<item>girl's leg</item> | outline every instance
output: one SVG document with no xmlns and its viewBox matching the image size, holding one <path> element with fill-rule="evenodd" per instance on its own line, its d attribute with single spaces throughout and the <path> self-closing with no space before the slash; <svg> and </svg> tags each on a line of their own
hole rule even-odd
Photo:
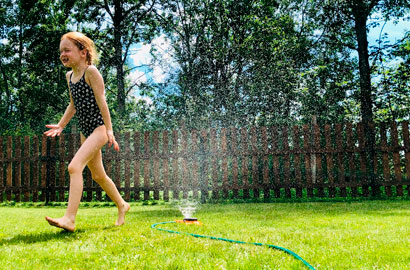
<svg viewBox="0 0 410 270">
<path fill-rule="evenodd" d="M 115 224 L 118 226 L 124 224 L 126 212 L 130 209 L 130 205 L 126 202 L 124 200 L 121 196 L 117 188 L 112 180 L 107 175 L 103 166 L 101 150 L 96 153 L 93 159 L 88 162 L 87 165 L 90 170 L 92 174 L 92 179 L 97 182 L 116 205 L 118 209 L 118 218 Z"/>
<path fill-rule="evenodd" d="M 46 219 L 51 225 L 59 227 L 69 231 L 74 231 L 75 227 L 75 219 L 82 195 L 83 189 L 83 181 L 82 172 L 88 162 L 93 159 L 93 158 L 107 142 L 108 138 L 107 138 L 105 126 L 100 126 L 94 130 L 94 131 L 83 143 L 68 166 L 68 170 L 70 175 L 70 185 L 68 205 L 65 215 L 61 218 L 57 219 L 46 217 Z"/>
</svg>

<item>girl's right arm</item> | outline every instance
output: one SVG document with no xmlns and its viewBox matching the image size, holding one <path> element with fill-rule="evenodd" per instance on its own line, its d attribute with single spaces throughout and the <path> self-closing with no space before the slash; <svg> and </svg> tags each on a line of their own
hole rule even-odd
<svg viewBox="0 0 410 270">
<path fill-rule="evenodd" d="M 70 97 L 70 102 L 66 109 L 66 110 L 63 116 L 57 125 L 51 124 L 53 125 L 46 125 L 47 128 L 51 129 L 43 133 L 46 135 L 52 137 L 59 136 L 65 127 L 67 125 L 74 115 L 76 111 L 73 100 L 71 96 L 71 91 L 69 91 Z M 69 71 L 66 75 L 67 82 L 69 88 L 69 77 L 70 73 Z"/>
</svg>

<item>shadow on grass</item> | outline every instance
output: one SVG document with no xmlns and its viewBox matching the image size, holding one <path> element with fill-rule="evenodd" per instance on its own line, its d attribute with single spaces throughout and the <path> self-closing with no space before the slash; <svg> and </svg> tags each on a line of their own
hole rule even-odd
<svg viewBox="0 0 410 270">
<path fill-rule="evenodd" d="M 25 244 L 31 244 L 43 242 L 47 242 L 53 240 L 58 240 L 71 241 L 77 239 L 79 234 L 84 233 L 84 231 L 82 230 L 76 230 L 76 232 L 74 233 L 65 231 L 57 232 L 47 232 L 37 233 L 25 234 L 21 234 L 8 238 L 6 238 L 0 239 L 0 246 L 6 245 Z"/>
<path fill-rule="evenodd" d="M 63 230 L 56 232 L 54 231 L 38 233 L 21 234 L 11 237 L 7 237 L 0 240 L 0 246 L 8 245 L 27 244 L 32 244 L 51 241 L 56 240 L 62 240 L 66 242 L 76 240 L 80 238 L 80 236 L 86 233 L 98 231 L 108 231 L 112 230 L 114 231 L 120 228 L 119 226 L 111 225 L 101 227 L 90 227 L 83 229 L 76 229 L 75 232 L 70 232 Z"/>
</svg>

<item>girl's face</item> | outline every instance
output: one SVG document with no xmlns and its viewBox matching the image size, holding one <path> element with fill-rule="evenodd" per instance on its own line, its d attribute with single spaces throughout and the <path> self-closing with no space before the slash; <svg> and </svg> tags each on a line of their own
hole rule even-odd
<svg viewBox="0 0 410 270">
<path fill-rule="evenodd" d="M 80 50 L 71 40 L 67 39 L 63 39 L 60 43 L 60 59 L 63 65 L 66 67 L 72 68 L 86 62 L 86 50 Z"/>
</svg>

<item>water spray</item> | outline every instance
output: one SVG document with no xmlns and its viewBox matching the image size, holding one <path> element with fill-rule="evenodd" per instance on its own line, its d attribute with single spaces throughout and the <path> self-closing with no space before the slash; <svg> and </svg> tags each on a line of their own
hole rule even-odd
<svg viewBox="0 0 410 270">
<path fill-rule="evenodd" d="M 176 223 L 180 223 L 191 224 L 201 225 L 202 224 L 197 218 L 193 217 L 193 216 L 195 212 L 198 207 L 198 202 L 193 200 L 183 200 L 178 203 L 178 207 L 185 219 L 181 220 L 176 220 Z"/>
</svg>

